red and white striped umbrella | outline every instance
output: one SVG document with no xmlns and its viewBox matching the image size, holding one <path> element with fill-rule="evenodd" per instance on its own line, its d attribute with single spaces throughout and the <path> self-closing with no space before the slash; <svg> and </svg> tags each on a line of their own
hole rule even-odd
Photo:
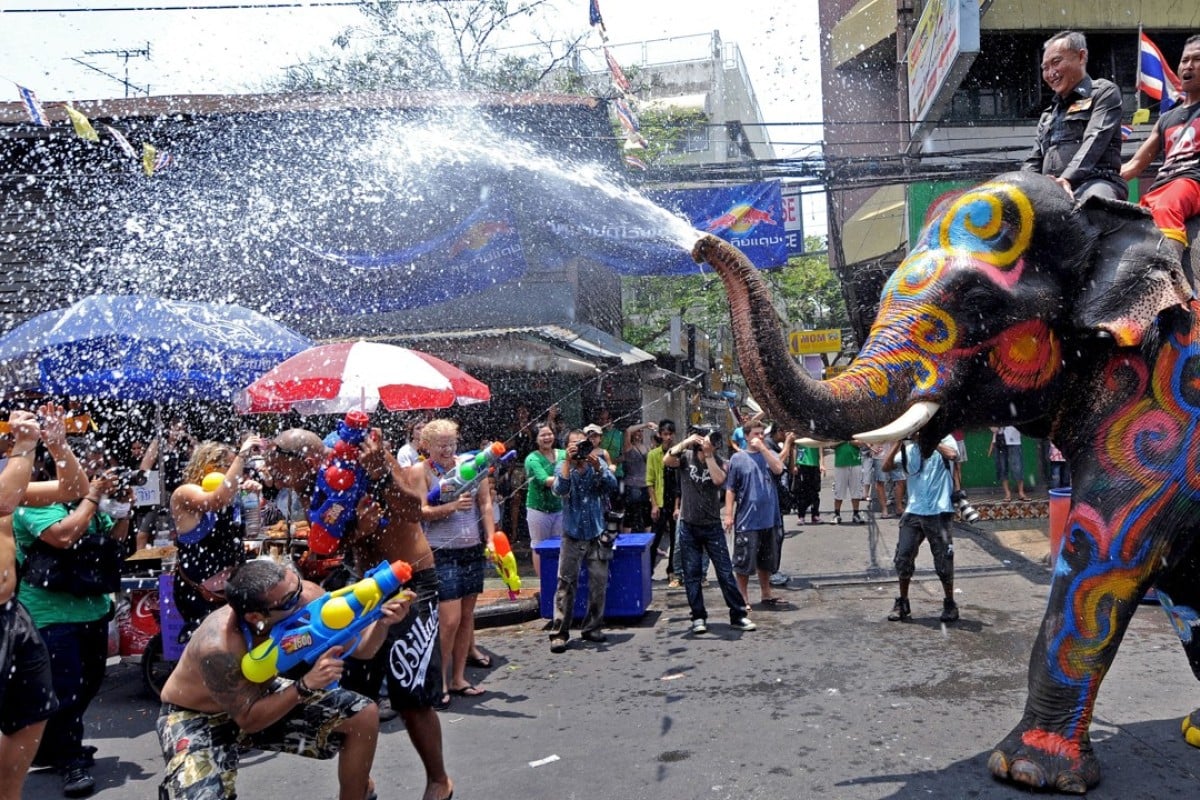
<svg viewBox="0 0 1200 800">
<path fill-rule="evenodd" d="M 305 350 L 279 364 L 238 394 L 235 405 L 239 413 L 276 413 L 294 410 L 304 414 L 339 414 L 358 409 L 373 413 L 379 405 L 390 411 L 445 408 L 455 404 L 464 405 L 487 401 L 491 398 L 488 386 L 448 363 L 429 354 L 398 346 L 359 340 L 322 345 Z"/>
</svg>

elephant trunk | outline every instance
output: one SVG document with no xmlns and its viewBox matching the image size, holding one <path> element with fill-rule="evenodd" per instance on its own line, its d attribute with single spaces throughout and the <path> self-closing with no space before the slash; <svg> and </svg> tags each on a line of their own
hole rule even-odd
<svg viewBox="0 0 1200 800">
<path fill-rule="evenodd" d="M 708 234 L 699 240 L 691 253 L 695 260 L 712 266 L 723 282 L 728 299 L 736 353 L 740 370 L 752 395 L 781 428 L 822 440 L 839 441 L 860 438 L 859 434 L 892 425 L 906 409 L 886 405 L 861 376 L 851 371 L 825 381 L 814 380 L 799 366 L 789 352 L 786 337 L 777 316 L 769 288 L 756 267 L 735 246 Z M 936 409 L 926 407 L 922 419 L 907 419 L 901 427 L 920 427 Z M 899 438 L 900 428 L 888 427 L 887 438 Z M 884 440 L 879 436 L 865 436 L 869 439 Z"/>
</svg>

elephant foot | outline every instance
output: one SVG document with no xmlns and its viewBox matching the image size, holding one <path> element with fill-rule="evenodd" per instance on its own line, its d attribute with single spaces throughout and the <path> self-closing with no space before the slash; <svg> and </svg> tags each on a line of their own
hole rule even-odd
<svg viewBox="0 0 1200 800">
<path fill-rule="evenodd" d="M 1056 790 L 1064 793 L 1083 794 L 1100 781 L 1100 768 L 1089 743 L 1070 740 L 1060 734 L 1042 729 L 1026 727 L 1023 723 L 1015 729 L 999 744 L 989 757 L 988 770 L 997 778 L 1041 790 Z M 1195 734 L 1200 738 L 1200 729 Z"/>
<path fill-rule="evenodd" d="M 1200 748 L 1200 709 L 1198 709 L 1183 719 L 1182 726 L 1182 731 L 1186 742 L 1190 745 L 1194 747 Z"/>
</svg>

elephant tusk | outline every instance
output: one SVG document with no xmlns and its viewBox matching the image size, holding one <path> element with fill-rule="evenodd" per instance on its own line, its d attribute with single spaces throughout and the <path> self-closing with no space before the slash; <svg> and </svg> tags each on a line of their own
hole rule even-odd
<svg viewBox="0 0 1200 800">
<path fill-rule="evenodd" d="M 799 447 L 810 448 L 819 448 L 832 447 L 838 444 L 838 441 L 832 441 L 820 440 L 807 437 L 794 439 L 794 444 Z"/>
<path fill-rule="evenodd" d="M 877 429 L 854 435 L 855 440 L 866 443 L 878 443 L 898 441 L 910 435 L 925 425 L 940 408 L 940 404 L 932 401 L 920 401 L 914 404 L 899 417 L 889 424 Z"/>
</svg>

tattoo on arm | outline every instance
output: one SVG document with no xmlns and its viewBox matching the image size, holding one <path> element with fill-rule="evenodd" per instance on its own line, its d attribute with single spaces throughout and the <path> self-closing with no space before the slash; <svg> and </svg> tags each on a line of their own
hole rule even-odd
<svg viewBox="0 0 1200 800">
<path fill-rule="evenodd" d="M 201 670 L 204 683 L 211 693 L 214 700 L 236 720 L 254 704 L 263 694 L 262 687 L 255 685 L 242 676 L 239 658 L 224 652 L 215 652 L 204 657 L 201 662 Z"/>
</svg>

